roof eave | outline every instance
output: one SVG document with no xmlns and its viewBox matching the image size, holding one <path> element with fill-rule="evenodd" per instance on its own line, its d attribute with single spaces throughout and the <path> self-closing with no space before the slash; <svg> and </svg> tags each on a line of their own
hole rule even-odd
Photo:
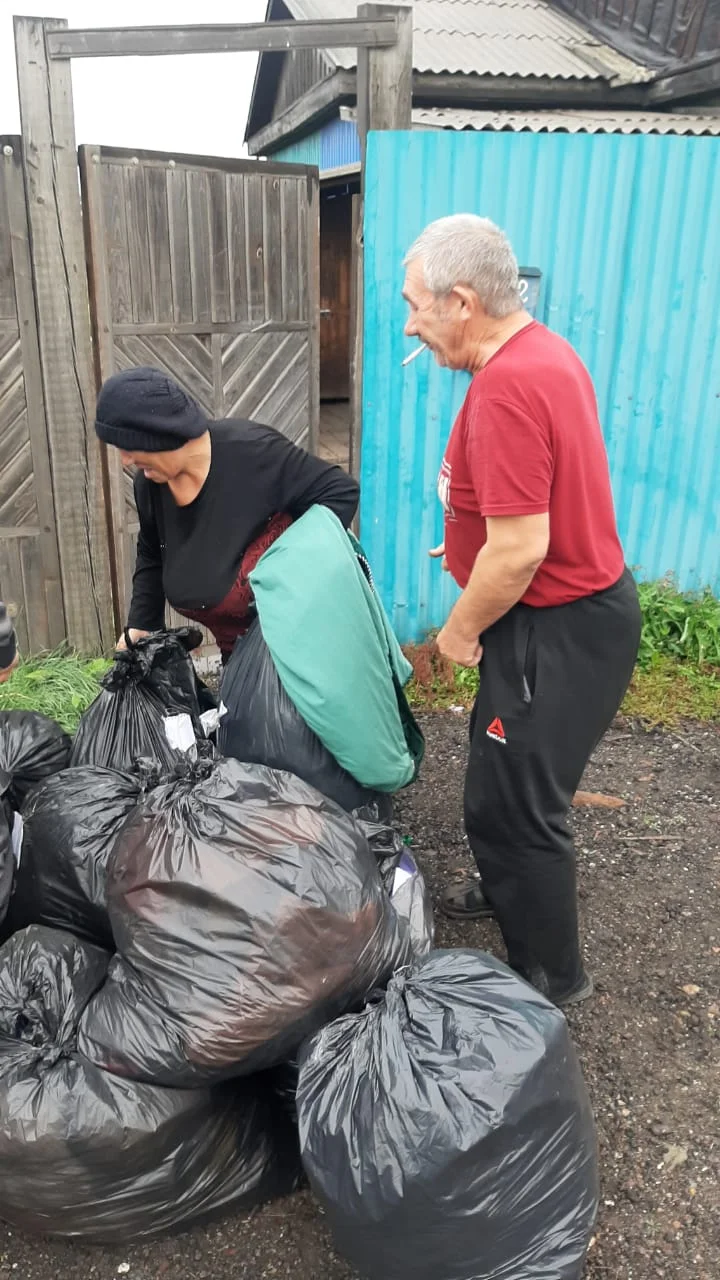
<svg viewBox="0 0 720 1280">
<path fill-rule="evenodd" d="M 641 107 L 648 104 L 647 85 L 642 83 L 611 83 L 603 78 L 585 79 L 476 75 L 461 73 L 415 72 L 413 76 L 413 104 L 418 105 L 444 105 L 472 104 L 479 107 L 504 103 L 508 108 L 539 107 L 603 106 L 608 108 Z M 339 107 L 356 101 L 356 71 L 337 70 L 294 102 L 285 112 L 246 139 L 249 153 L 253 155 L 268 154 L 307 134 L 336 113 Z"/>
<path fill-rule="evenodd" d="M 340 106 L 356 100 L 355 73 L 337 70 L 320 82 L 294 102 L 288 109 L 255 133 L 246 137 L 247 148 L 250 155 L 270 154 L 274 151 L 309 133 L 337 113 Z"/>
</svg>

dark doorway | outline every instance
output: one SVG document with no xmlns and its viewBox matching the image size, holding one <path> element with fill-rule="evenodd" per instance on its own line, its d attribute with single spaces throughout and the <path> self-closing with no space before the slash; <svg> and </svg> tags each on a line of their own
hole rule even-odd
<svg viewBox="0 0 720 1280">
<path fill-rule="evenodd" d="M 320 394 L 322 400 L 348 400 L 349 394 L 352 247 L 352 195 L 358 184 L 345 183 L 321 189 L 320 214 Z"/>
</svg>

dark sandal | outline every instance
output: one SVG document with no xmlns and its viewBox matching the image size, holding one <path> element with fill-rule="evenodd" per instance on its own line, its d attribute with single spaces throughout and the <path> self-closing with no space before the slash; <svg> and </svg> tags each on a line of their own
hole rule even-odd
<svg viewBox="0 0 720 1280">
<path fill-rule="evenodd" d="M 582 977 L 576 985 L 564 995 L 556 997 L 551 996 L 549 997 L 560 1009 L 574 1006 L 593 996 L 594 992 L 594 985 L 592 977 L 588 973 L 583 973 Z"/>
<path fill-rule="evenodd" d="M 480 883 L 476 881 L 465 881 L 446 890 L 441 897 L 440 910 L 448 918 L 459 920 L 474 920 L 495 918 L 493 908 L 483 893 Z"/>
</svg>

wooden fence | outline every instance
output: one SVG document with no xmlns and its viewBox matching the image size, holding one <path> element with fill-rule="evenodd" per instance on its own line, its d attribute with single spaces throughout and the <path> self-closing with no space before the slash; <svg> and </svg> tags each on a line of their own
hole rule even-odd
<svg viewBox="0 0 720 1280">
<path fill-rule="evenodd" d="M 299 443 L 314 449 L 318 430 L 319 207 L 317 170 L 303 167 L 84 146 L 79 153 L 90 319 L 96 385 L 117 370 L 143 364 L 163 368 L 214 417 L 253 417 L 277 428 Z M 31 258 L 19 138 L 4 139 L 0 194 L 0 518 L 0 596 L 13 606 L 23 649 L 49 648 L 65 637 L 82 647 L 99 647 L 124 620 L 138 531 L 130 477 L 122 471 L 118 451 L 101 449 L 92 438 L 91 411 L 78 415 L 69 440 L 67 419 L 54 464 L 52 414 L 47 413 L 44 391 L 57 351 L 45 362 L 36 322 L 38 293 L 47 289 L 41 257 Z M 73 539 L 73 527 L 63 529 L 57 513 L 95 510 L 91 490 L 100 476 L 100 539 Z M 80 611 L 73 564 L 93 582 Z M 81 327 L 70 340 L 91 343 Z M 64 603 L 70 588 L 74 595 L 70 609 Z"/>
</svg>

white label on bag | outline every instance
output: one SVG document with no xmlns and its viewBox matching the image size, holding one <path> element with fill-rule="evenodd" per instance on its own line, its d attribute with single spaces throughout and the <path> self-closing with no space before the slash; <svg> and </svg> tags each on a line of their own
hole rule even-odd
<svg viewBox="0 0 720 1280">
<path fill-rule="evenodd" d="M 228 714 L 228 709 L 222 700 L 218 709 L 218 715 L 219 719 L 223 718 L 224 716 Z"/>
<path fill-rule="evenodd" d="M 413 878 L 413 872 L 403 868 L 400 864 L 396 869 L 394 875 L 391 897 L 396 895 L 403 886 L 405 884 Z"/>
<path fill-rule="evenodd" d="M 208 737 L 218 729 L 220 722 L 220 713 L 218 708 L 212 708 L 201 714 L 200 719 L 205 735 Z"/>
<path fill-rule="evenodd" d="M 23 818 L 19 812 L 15 812 L 14 817 L 11 838 L 12 850 L 17 865 L 19 866 L 21 858 L 23 834 Z"/>
<path fill-rule="evenodd" d="M 196 752 L 196 743 L 195 734 L 191 718 L 186 712 L 177 715 L 165 717 L 165 730 L 168 743 L 173 749 L 187 753 Z"/>
</svg>

